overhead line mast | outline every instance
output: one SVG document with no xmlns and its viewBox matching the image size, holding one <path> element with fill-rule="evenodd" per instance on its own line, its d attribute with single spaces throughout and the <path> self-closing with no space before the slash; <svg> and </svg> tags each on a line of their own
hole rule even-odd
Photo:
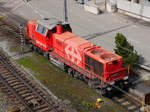
<svg viewBox="0 0 150 112">
<path fill-rule="evenodd" d="M 64 13 L 63 11 L 64 15 L 63 19 L 64 17 L 64 23 L 67 24 L 68 24 L 68 15 L 67 4 L 67 0 L 64 0 Z"/>
</svg>

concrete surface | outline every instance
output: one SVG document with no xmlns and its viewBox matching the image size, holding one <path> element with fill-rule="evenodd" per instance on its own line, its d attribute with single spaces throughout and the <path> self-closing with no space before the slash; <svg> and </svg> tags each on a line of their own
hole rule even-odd
<svg viewBox="0 0 150 112">
<path fill-rule="evenodd" d="M 133 89 L 130 88 L 130 94 L 131 93 L 137 96 L 142 99 L 144 99 L 146 95 L 150 93 L 150 85 L 145 82 L 142 82 L 142 81 L 138 83 L 135 88 L 131 88 Z"/>
<path fill-rule="evenodd" d="M 69 21 L 71 24 L 74 33 L 83 37 L 95 43 L 104 47 L 105 48 L 112 50 L 114 47 L 114 37 L 117 32 L 120 32 L 127 36 L 128 40 L 134 45 L 136 50 L 138 51 L 140 55 L 144 57 L 144 59 L 142 58 L 140 63 L 144 63 L 146 65 L 150 65 L 150 45 L 149 47 L 150 41 L 150 36 L 149 38 L 150 30 L 150 23 L 146 23 L 141 20 L 136 19 L 116 13 L 114 14 L 106 13 L 98 15 L 95 15 L 88 12 L 85 12 L 83 6 L 78 4 L 74 1 L 72 0 L 68 0 L 69 17 Z M 4 12 L 10 15 L 13 15 L 7 12 L 11 11 L 14 14 L 12 18 L 17 17 L 18 21 L 22 21 L 22 22 L 29 19 L 35 19 L 43 17 L 54 17 L 59 19 L 62 20 L 63 16 L 63 0 L 32 0 L 27 4 L 23 3 L 22 0 L 0 0 L 0 12 Z M 17 24 L 16 20 L 12 20 L 16 22 Z M 35 10 L 37 11 L 33 11 L 33 9 Z"/>
<path fill-rule="evenodd" d="M 92 1 L 90 1 L 84 4 L 84 10 L 93 14 L 96 14 L 97 15 L 101 13 L 101 11 L 97 5 Z"/>
</svg>

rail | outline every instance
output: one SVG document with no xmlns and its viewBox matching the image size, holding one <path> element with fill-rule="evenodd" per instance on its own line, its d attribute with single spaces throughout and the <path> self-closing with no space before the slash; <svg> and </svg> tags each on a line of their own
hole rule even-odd
<svg viewBox="0 0 150 112">
<path fill-rule="evenodd" d="M 26 78 L 25 74 L 15 67 L 7 57 L 7 56 L 4 55 L 3 52 L 0 51 L 0 82 L 17 100 L 18 101 L 30 112 L 51 112 L 49 111 L 58 112 L 62 112 L 59 108 L 58 104 L 54 103 L 52 98 L 52 100 L 46 100 L 50 97 L 38 87 L 32 83 L 32 81 L 27 78 Z"/>
</svg>

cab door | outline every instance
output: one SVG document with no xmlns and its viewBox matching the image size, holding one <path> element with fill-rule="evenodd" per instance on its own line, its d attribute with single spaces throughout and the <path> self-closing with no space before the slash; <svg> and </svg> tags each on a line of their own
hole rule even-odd
<svg viewBox="0 0 150 112">
<path fill-rule="evenodd" d="M 37 27 L 35 33 L 35 42 L 37 46 L 44 50 L 47 48 L 47 41 L 45 40 L 47 40 L 46 36 L 47 34 L 47 30 L 48 32 L 47 28 L 41 25 L 37 25 Z"/>
</svg>

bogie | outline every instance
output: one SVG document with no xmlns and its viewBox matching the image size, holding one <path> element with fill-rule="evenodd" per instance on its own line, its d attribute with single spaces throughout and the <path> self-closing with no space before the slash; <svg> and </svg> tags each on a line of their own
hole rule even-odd
<svg viewBox="0 0 150 112">
<path fill-rule="evenodd" d="M 94 88 L 95 88 L 94 84 L 94 80 L 93 82 L 90 78 L 88 81 L 88 83 L 89 87 Z"/>
<path fill-rule="evenodd" d="M 49 53 L 45 51 L 43 51 L 43 56 L 48 59 L 49 59 Z"/>
<path fill-rule="evenodd" d="M 74 77 L 74 70 L 73 69 L 69 67 L 67 71 L 70 76 Z"/>
</svg>

